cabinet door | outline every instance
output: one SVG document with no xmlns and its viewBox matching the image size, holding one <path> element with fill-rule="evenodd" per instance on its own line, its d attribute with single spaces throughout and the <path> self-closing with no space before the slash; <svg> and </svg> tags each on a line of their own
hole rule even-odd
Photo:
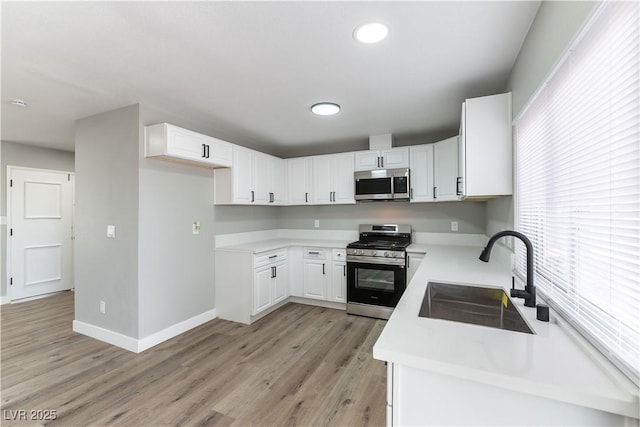
<svg viewBox="0 0 640 427">
<path fill-rule="evenodd" d="M 254 196 L 254 204 L 270 204 L 272 184 L 273 162 L 273 157 L 262 153 L 252 152 L 254 168 L 253 184 Z"/>
<path fill-rule="evenodd" d="M 381 165 L 383 169 L 404 168 L 409 167 L 409 147 L 399 147 L 395 148 L 381 151 Z"/>
<path fill-rule="evenodd" d="M 288 295 L 288 270 L 286 262 L 278 265 L 274 266 L 275 270 L 275 276 L 272 281 L 273 285 L 273 305 L 285 299 Z"/>
<path fill-rule="evenodd" d="M 326 263 L 323 262 L 304 260 L 304 297 L 309 298 L 326 300 L 326 273 L 327 275 Z"/>
<path fill-rule="evenodd" d="M 312 201 L 310 190 L 312 178 L 312 167 L 313 159 L 310 157 L 303 157 L 301 158 L 292 158 L 286 160 L 287 167 L 288 199 L 288 203 L 291 205 L 299 205 L 310 204 Z"/>
<path fill-rule="evenodd" d="M 253 309 L 252 315 L 257 314 L 272 305 L 271 286 L 273 271 L 270 265 L 254 270 Z"/>
<path fill-rule="evenodd" d="M 277 158 L 273 157 L 272 176 L 272 204 L 277 205 L 286 205 L 288 200 L 287 193 L 287 177 L 286 162 L 282 159 Z"/>
<path fill-rule="evenodd" d="M 215 138 L 211 137 L 207 137 L 209 146 L 208 151 L 209 158 L 206 159 L 208 163 L 223 167 L 232 167 L 232 144 L 222 140 Z"/>
<path fill-rule="evenodd" d="M 354 204 L 355 202 L 354 194 L 355 190 L 354 169 L 354 153 L 345 153 L 331 156 L 333 157 L 333 202 L 341 204 Z"/>
<path fill-rule="evenodd" d="M 458 137 L 453 137 L 446 140 L 438 142 L 434 144 L 434 173 L 435 201 L 445 201 L 458 200 L 456 192 L 456 182 L 458 175 Z"/>
<path fill-rule="evenodd" d="M 253 178 L 254 168 L 253 163 L 254 159 L 251 150 L 241 148 L 236 146 L 233 150 L 233 165 L 232 169 L 233 177 L 233 202 L 241 204 L 249 204 L 254 202 L 255 198 L 255 191 L 253 194 Z"/>
<path fill-rule="evenodd" d="M 332 267 L 332 292 L 330 296 L 330 301 L 341 302 L 346 302 L 346 262 L 333 262 Z"/>
<path fill-rule="evenodd" d="M 407 285 L 414 275 L 420 264 L 424 258 L 424 254 L 414 253 L 409 253 L 407 256 L 408 265 L 407 268 Z"/>
<path fill-rule="evenodd" d="M 327 204 L 332 203 L 333 197 L 333 186 L 333 160 L 331 155 L 313 156 L 313 198 L 314 204 Z"/>
<path fill-rule="evenodd" d="M 424 144 L 426 145 L 412 146 L 410 150 L 410 158 L 411 164 L 410 166 L 411 202 L 433 202 L 434 174 L 433 168 L 434 166 L 434 144 Z"/>
<path fill-rule="evenodd" d="M 363 151 L 355 152 L 355 171 L 362 171 L 373 170 L 381 168 L 380 152 L 376 150 L 370 150 L 368 151 Z"/>
<path fill-rule="evenodd" d="M 167 155 L 191 160 L 195 160 L 205 162 L 205 158 L 206 150 L 205 145 L 210 141 L 207 141 L 206 136 L 198 134 L 194 132 L 167 124 L 166 129 L 167 144 L 166 151 Z"/>
</svg>

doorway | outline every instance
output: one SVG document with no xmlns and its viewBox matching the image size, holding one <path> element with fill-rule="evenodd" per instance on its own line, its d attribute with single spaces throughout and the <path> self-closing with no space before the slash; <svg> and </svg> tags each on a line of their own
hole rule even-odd
<svg viewBox="0 0 640 427">
<path fill-rule="evenodd" d="M 73 288 L 73 215 L 75 174 L 70 172 L 7 166 L 7 293 L 11 301 L 35 297 Z"/>
</svg>

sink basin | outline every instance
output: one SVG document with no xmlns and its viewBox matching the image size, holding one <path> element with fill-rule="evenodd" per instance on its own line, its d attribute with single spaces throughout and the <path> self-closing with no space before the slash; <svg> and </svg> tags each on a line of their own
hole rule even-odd
<svg viewBox="0 0 640 427">
<path fill-rule="evenodd" d="M 429 282 L 426 289 L 419 315 L 421 317 L 441 319 L 491 327 L 530 334 L 534 333 L 507 295 L 502 289 L 467 285 Z"/>
</svg>

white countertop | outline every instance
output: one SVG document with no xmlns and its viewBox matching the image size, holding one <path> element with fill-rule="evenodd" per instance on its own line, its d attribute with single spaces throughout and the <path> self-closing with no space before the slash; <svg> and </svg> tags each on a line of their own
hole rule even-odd
<svg viewBox="0 0 640 427">
<path fill-rule="evenodd" d="M 258 253 L 285 248 L 291 246 L 298 246 L 320 248 L 346 248 L 346 245 L 352 241 L 321 239 L 282 238 L 277 238 L 273 239 L 241 243 L 236 245 L 229 245 L 216 248 L 216 250 L 235 251 Z"/>
<path fill-rule="evenodd" d="M 456 282 L 510 288 L 511 281 L 509 252 L 498 246 L 494 248 L 489 264 L 478 260 L 482 246 L 461 246 L 425 245 L 426 256 L 373 348 L 374 358 L 385 361 L 487 384 L 636 418 L 640 416 L 637 387 L 618 372 L 596 351 L 579 337 L 560 319 L 551 312 L 551 322 L 536 321 L 536 308 L 524 307 L 522 299 L 511 298 L 536 334 L 527 334 L 456 322 L 417 317 L 428 281 Z"/>
</svg>

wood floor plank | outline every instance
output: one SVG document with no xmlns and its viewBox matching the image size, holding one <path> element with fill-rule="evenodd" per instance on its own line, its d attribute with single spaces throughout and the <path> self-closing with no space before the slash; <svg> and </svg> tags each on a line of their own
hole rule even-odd
<svg viewBox="0 0 640 427">
<path fill-rule="evenodd" d="M 68 292 L 38 300 L 0 307 L 0 387 L 3 414 L 16 414 L 20 410 L 56 410 L 56 420 L 36 420 L 2 419 L 2 426 L 48 425 L 179 426 L 246 426 L 251 425 L 376 426 L 385 424 L 386 398 L 386 370 L 383 363 L 372 359 L 372 347 L 384 327 L 385 321 L 348 315 L 342 311 L 290 303 L 249 326 L 216 319 L 137 355 L 71 331 L 73 308 L 73 292 Z"/>
</svg>

